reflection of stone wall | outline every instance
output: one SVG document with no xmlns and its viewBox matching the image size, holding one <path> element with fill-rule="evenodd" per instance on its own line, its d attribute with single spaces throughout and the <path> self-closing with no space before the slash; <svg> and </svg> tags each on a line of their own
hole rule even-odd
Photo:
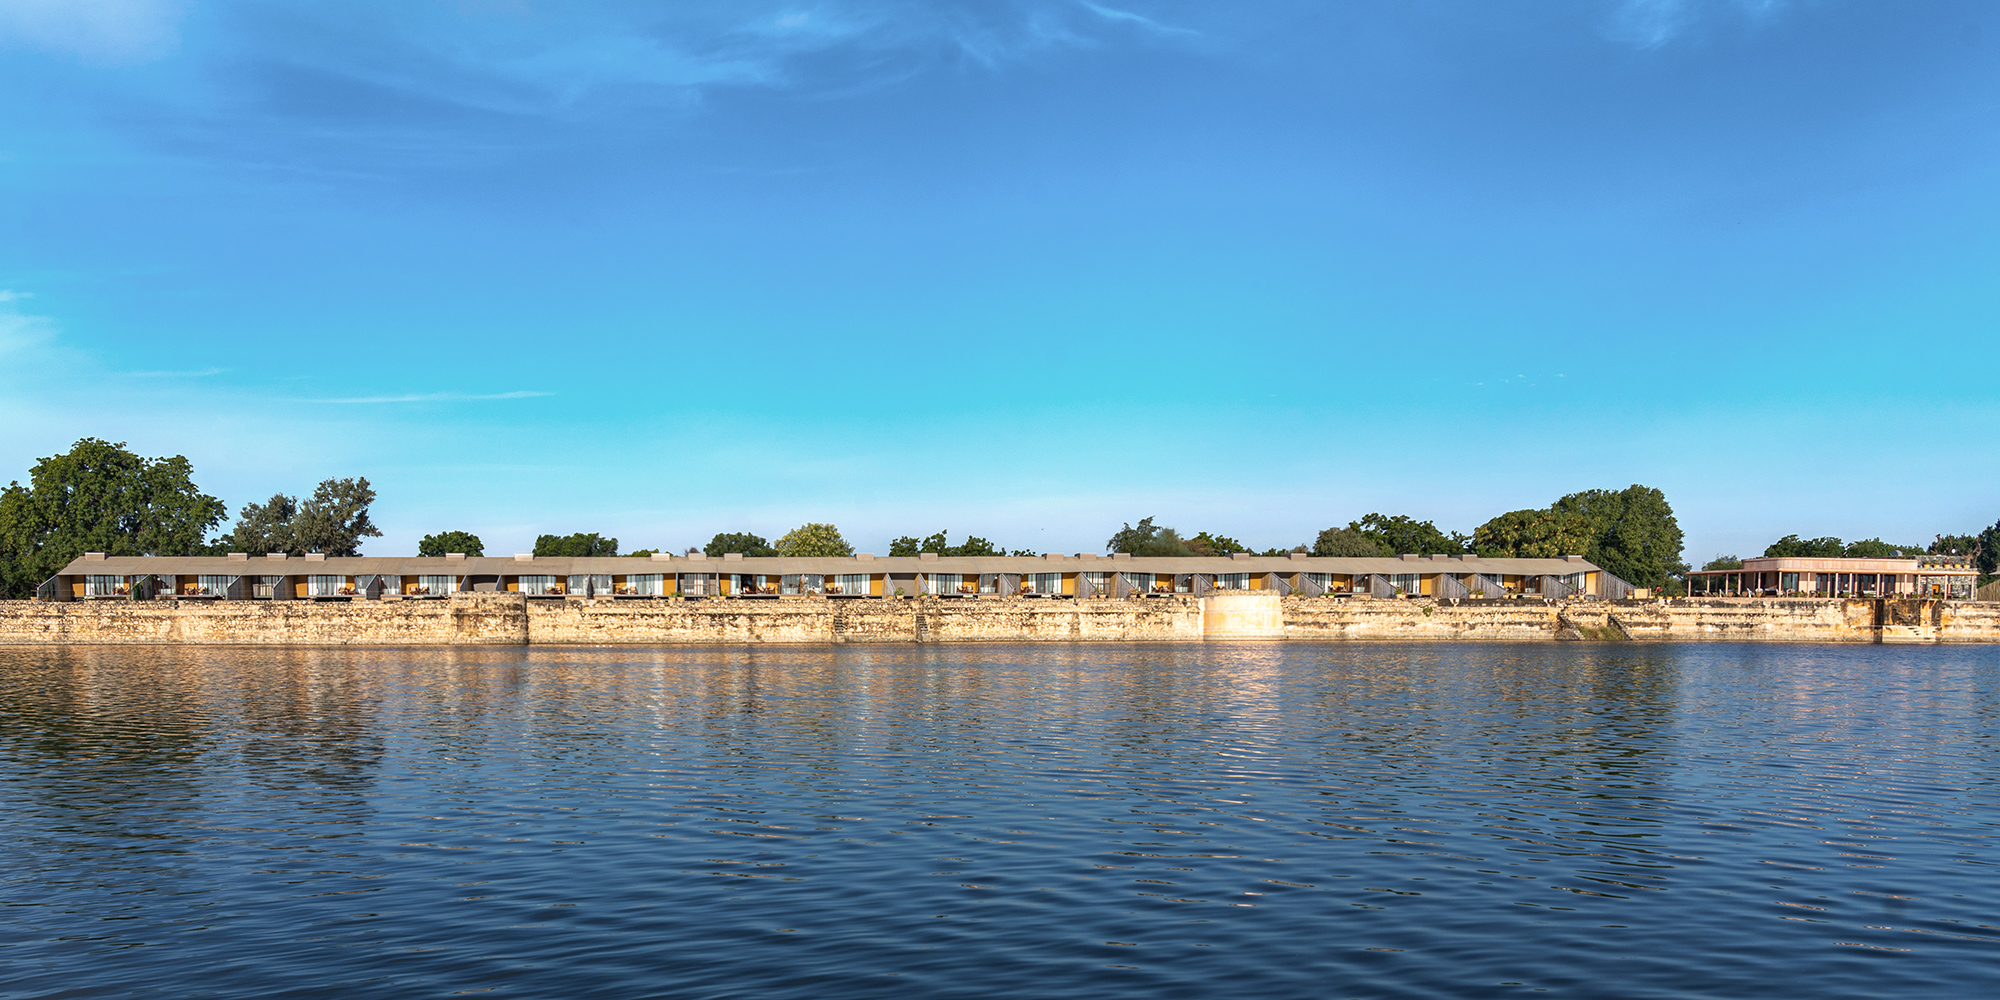
<svg viewBox="0 0 2000 1000">
<path fill-rule="evenodd" d="M 607 644 L 1184 640 L 1282 637 L 1297 640 L 1716 640 L 1944 642 L 2000 642 L 2000 605 L 1965 602 L 1749 598 L 1610 602 L 1371 600 L 1244 594 L 1123 600 L 823 600 L 743 601 L 593 600 L 529 601 L 519 595 L 458 595 L 449 600 L 361 602 L 0 602 L 0 644 L 125 643 L 336 645 Z"/>
</svg>

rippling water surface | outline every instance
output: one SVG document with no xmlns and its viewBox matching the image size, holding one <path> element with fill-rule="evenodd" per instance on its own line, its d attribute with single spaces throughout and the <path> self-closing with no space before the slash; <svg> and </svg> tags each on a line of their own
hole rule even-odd
<svg viewBox="0 0 2000 1000">
<path fill-rule="evenodd" d="M 712 649 L 275 650 L 156 648 L 0 649 L 0 996 L 427 997 L 466 993 L 529 997 L 979 997 L 2000 996 L 1998 648 L 1721 645 L 1206 645 Z"/>
</svg>

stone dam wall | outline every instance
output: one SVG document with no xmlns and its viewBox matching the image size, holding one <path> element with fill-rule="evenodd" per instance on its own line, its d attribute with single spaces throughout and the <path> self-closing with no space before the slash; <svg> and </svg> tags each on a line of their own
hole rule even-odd
<svg viewBox="0 0 2000 1000">
<path fill-rule="evenodd" d="M 1705 599 L 1651 601 L 1383 600 L 1287 597 L 1250 593 L 1134 600 L 923 599 L 907 600 L 529 600 L 518 595 L 459 595 L 447 600 L 198 602 L 194 601 L 0 602 L 0 645 L 101 644 L 281 645 L 608 645 L 1022 641 L 1412 640 L 1435 641 L 1641 641 L 2000 642 L 2000 603 L 1925 600 Z"/>
</svg>

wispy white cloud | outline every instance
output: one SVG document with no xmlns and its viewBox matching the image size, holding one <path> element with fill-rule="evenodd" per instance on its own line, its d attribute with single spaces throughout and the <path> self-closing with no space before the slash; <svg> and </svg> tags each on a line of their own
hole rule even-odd
<svg viewBox="0 0 2000 1000">
<path fill-rule="evenodd" d="M 1607 31 L 1613 39 L 1644 48 L 1657 48 L 1668 44 L 1683 36 L 1704 19 L 1720 14 L 1732 15 L 1755 21 L 1774 15 L 1788 5 L 1789 0 L 1618 0 Z"/>
<path fill-rule="evenodd" d="M 23 42 L 41 48 L 68 53 L 96 63 L 127 63 L 156 57 L 172 50 L 178 39 L 178 28 L 187 6 L 180 0 L 0 0 L 0 41 Z"/>
<path fill-rule="evenodd" d="M 207 369 L 177 371 L 173 370 L 137 371 L 121 373 L 129 377 L 148 378 L 193 378 L 206 377 L 221 374 L 228 369 L 218 367 L 205 368 Z"/>
<path fill-rule="evenodd" d="M 19 302 L 31 296 L 29 294 L 0 289 L 0 357 L 49 344 L 54 339 L 55 325 L 48 317 L 25 314 L 20 311 Z"/>
<path fill-rule="evenodd" d="M 508 400 L 552 396 L 552 392 L 520 390 L 500 393 L 478 394 L 450 392 L 356 397 L 312 399 L 299 401 L 326 404 L 377 404 Z"/>
<path fill-rule="evenodd" d="M 1137 24 L 1152 30 L 1169 34 L 1196 35 L 1201 34 L 1193 29 L 1173 26 L 1134 12 L 1105 6 L 1081 0 L 1081 6 L 1108 20 Z"/>
</svg>

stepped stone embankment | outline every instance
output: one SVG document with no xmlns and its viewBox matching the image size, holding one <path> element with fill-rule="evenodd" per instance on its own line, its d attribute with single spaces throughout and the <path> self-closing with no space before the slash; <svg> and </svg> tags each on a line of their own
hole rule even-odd
<svg viewBox="0 0 2000 1000">
<path fill-rule="evenodd" d="M 1696 599 L 1654 601 L 1398 600 L 1287 597 L 1253 592 L 1134 600 L 935 599 L 897 600 L 532 600 L 513 594 L 458 595 L 447 600 L 198 602 L 194 601 L 0 602 L 0 645 L 103 644 L 267 645 L 609 645 L 1023 641 L 1212 641 L 1238 639 L 1309 641 L 1665 641 L 2000 642 L 2000 604 L 1928 600 Z"/>
</svg>

